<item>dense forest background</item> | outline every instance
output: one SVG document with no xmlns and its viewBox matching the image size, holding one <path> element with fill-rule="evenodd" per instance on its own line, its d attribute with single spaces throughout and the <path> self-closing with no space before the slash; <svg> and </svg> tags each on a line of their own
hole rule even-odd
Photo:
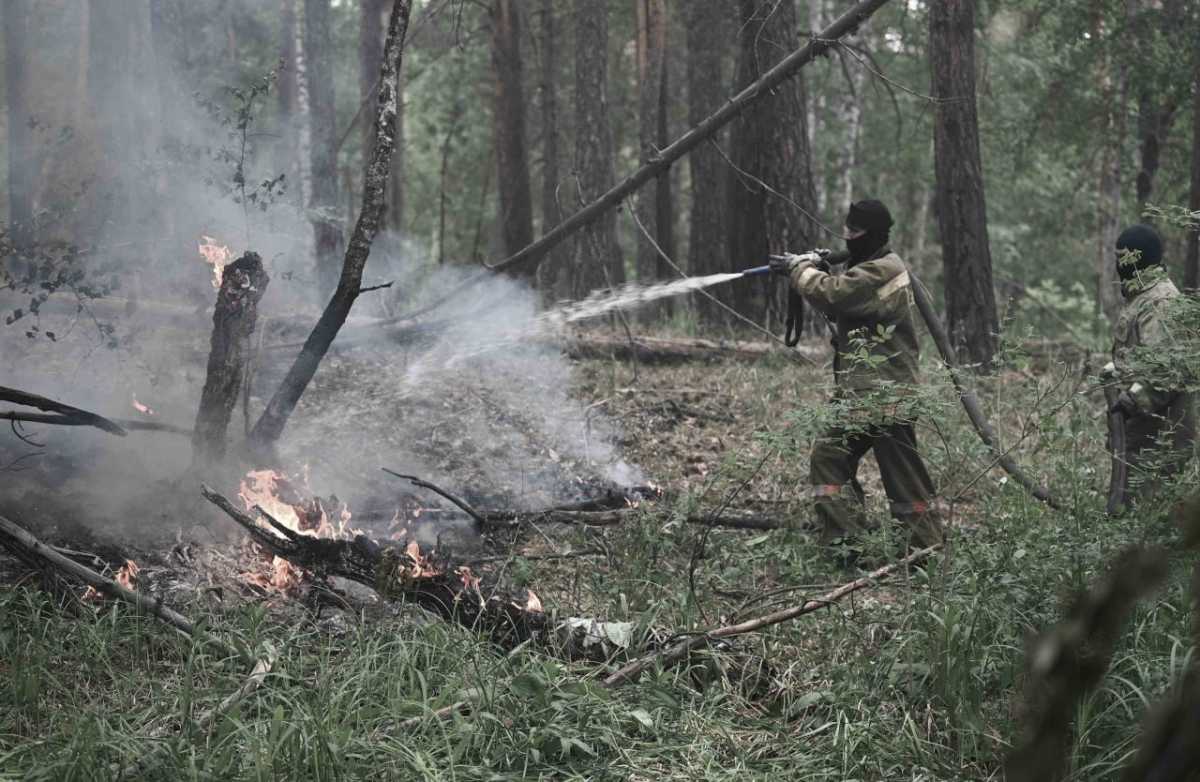
<svg viewBox="0 0 1200 782">
<path fill-rule="evenodd" d="M 5 167 L 0 212 L 10 217 L 10 237 L 58 243 L 45 254 L 76 264 L 94 290 L 107 290 L 105 273 L 134 264 L 137 279 L 106 279 L 126 297 L 160 284 L 205 295 L 194 248 L 201 235 L 259 250 L 279 270 L 275 293 L 304 308 L 322 303 L 340 271 L 342 244 L 358 208 L 388 3 L 377 0 L 132 0 L 126 3 L 13 0 L 5 5 Z M 384 235 L 366 271 L 369 281 L 424 274 L 437 265 L 474 266 L 511 255 L 665 145 L 851 5 L 830 0 L 713 2 L 418 1 L 405 52 L 403 118 Z M 1094 340 L 1104 334 L 1116 300 L 1106 270 L 1115 231 L 1153 206 L 1185 205 L 1195 198 L 1197 7 L 1181 0 L 1068 1 L 998 0 L 974 8 L 977 99 L 987 225 L 999 317 L 1016 334 L 1030 328 Z M 808 216 L 836 229 L 850 199 L 878 196 L 897 216 L 894 245 L 934 289 L 942 279 L 933 136 L 936 106 L 964 99 L 931 85 L 928 3 L 908 0 L 887 4 L 854 36 L 639 194 L 635 203 L 556 251 L 534 280 L 548 300 L 580 296 L 599 286 L 756 266 L 766 251 L 839 244 Z M 733 326 L 728 313 L 702 300 L 653 312 L 683 328 Z M 746 286 L 721 292 L 752 320 L 778 328 L 779 307 L 766 290 Z M 1187 253 L 1185 230 L 1166 224 L 1167 262 L 1181 278 Z M 369 306 L 403 312 L 416 288 L 400 285 Z M 646 237 L 653 235 L 669 261 L 656 254 Z"/>
</svg>

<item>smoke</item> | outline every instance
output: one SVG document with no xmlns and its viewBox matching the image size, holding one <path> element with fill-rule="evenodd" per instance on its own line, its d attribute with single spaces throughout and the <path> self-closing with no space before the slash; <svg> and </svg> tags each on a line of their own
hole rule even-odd
<svg viewBox="0 0 1200 782">
<path fill-rule="evenodd" d="M 215 67 L 209 84 L 195 85 L 181 75 L 204 72 L 203 58 L 226 63 L 219 38 L 197 36 L 178 51 L 162 53 L 154 24 L 190 31 L 197 19 L 151 19 L 150 26 L 129 24 L 125 4 L 92 3 L 93 17 L 60 17 L 35 3 L 36 101 L 40 179 L 33 201 L 46 217 L 43 233 L 78 247 L 88 286 L 107 291 L 95 300 L 61 289 L 38 312 L 0 329 L 5 385 L 22 388 L 109 416 L 139 418 L 133 398 L 155 410 L 153 419 L 191 428 L 203 384 L 215 291 L 197 246 L 204 235 L 230 247 L 233 259 L 250 249 L 262 255 L 270 280 L 258 317 L 262 351 L 250 398 L 250 423 L 260 414 L 320 312 L 329 292 L 317 289 L 310 215 L 297 200 L 297 123 L 278 111 L 273 93 L 257 97 L 246 134 L 238 130 L 238 102 L 221 84 L 237 84 L 244 94 L 267 68 L 249 75 Z M 285 432 L 280 452 L 288 470 L 310 464 L 312 490 L 364 506 L 383 507 L 405 486 L 381 474 L 381 466 L 422 475 L 478 502 L 532 506 L 586 495 L 604 481 L 626 484 L 642 480 L 639 471 L 619 458 L 620 428 L 599 408 L 579 399 L 571 366 L 543 336 L 535 293 L 521 283 L 501 277 L 473 287 L 430 317 L 438 327 L 416 342 L 376 323 L 447 291 L 476 269 L 434 265 L 422 240 L 386 233 L 376 239 L 366 270 L 366 286 L 392 280 L 393 288 L 364 294 Z M 135 431 L 123 439 L 83 427 L 30 426 L 0 435 L 0 467 L 19 459 L 20 472 L 4 472 L 0 505 L 65 514 L 112 532 L 187 529 L 201 513 L 185 500 L 198 494 L 188 437 Z M 29 295 L 0 289 L 0 314 L 29 309 Z M 231 454 L 243 435 L 243 412 L 239 406 L 230 427 Z M 88 36 L 90 63 L 76 58 L 78 39 Z M 235 476 L 224 475 L 219 490 L 235 494 Z M 169 67 L 173 57 L 187 56 L 186 67 Z M 349 209 L 337 215 L 349 234 Z M 186 3 L 172 13 L 193 14 Z"/>
</svg>

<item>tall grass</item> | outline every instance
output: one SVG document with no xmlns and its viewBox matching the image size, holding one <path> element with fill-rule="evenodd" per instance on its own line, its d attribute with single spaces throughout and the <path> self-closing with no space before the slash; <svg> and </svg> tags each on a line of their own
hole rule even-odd
<svg viewBox="0 0 1200 782">
<path fill-rule="evenodd" d="M 945 385 L 933 382 L 919 436 L 940 485 L 958 493 L 958 516 L 946 554 L 927 567 L 793 623 L 698 656 L 686 668 L 658 671 L 617 692 L 599 687 L 596 667 L 553 659 L 532 646 L 502 651 L 469 630 L 402 612 L 393 618 L 364 618 L 342 637 L 277 619 L 260 607 L 194 610 L 197 619 L 254 650 L 269 642 L 282 652 L 264 687 L 203 733 L 195 717 L 235 690 L 247 673 L 242 666 L 120 605 L 106 604 L 74 615 L 31 586 L 0 587 L 0 779 L 112 780 L 154 754 L 136 778 L 172 780 L 396 780 L 617 779 L 1000 780 L 1003 758 L 1021 731 L 1027 638 L 1058 620 L 1065 596 L 1093 579 L 1113 553 L 1132 542 L 1172 540 L 1173 532 L 1157 512 L 1116 520 L 1103 517 L 1104 455 L 1100 411 L 1057 376 L 1025 372 L 999 379 L 986 398 L 1006 440 L 1069 501 L 1066 513 L 1052 512 L 985 469 L 989 459 L 945 397 Z M 714 508 L 730 495 L 774 501 L 774 513 L 802 515 L 808 440 L 822 420 L 820 375 L 769 365 L 640 370 L 643 393 L 668 395 L 682 388 L 707 388 L 737 420 L 657 430 L 637 395 L 621 395 L 625 370 L 593 365 L 580 375 L 580 395 L 617 399 L 630 426 L 629 452 L 657 479 L 684 476 L 691 453 L 703 451 L 711 471 L 694 476 L 676 506 L 648 508 L 633 522 L 608 530 L 563 530 L 550 533 L 561 547 L 602 546 L 608 555 L 574 560 L 514 560 L 507 567 L 562 610 L 666 630 L 691 630 L 794 602 L 851 578 L 802 531 L 759 533 L 702 530 L 681 522 L 689 507 Z M 1192 656 L 1186 556 L 1178 554 L 1165 592 L 1140 607 L 1118 644 L 1109 676 L 1076 708 L 1069 774 L 1072 780 L 1116 780 L 1130 755 L 1145 707 L 1165 693 Z M 886 522 L 868 547 L 880 558 L 894 551 L 899 541 Z M 473 702 L 471 713 L 438 721 L 429 712 L 464 699 Z M 871 512 L 885 522 L 876 475 L 868 465 L 863 481 L 876 492 Z"/>
</svg>

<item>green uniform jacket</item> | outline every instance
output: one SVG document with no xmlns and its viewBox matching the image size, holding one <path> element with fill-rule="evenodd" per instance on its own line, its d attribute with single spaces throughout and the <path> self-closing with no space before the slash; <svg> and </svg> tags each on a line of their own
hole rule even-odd
<svg viewBox="0 0 1200 782">
<path fill-rule="evenodd" d="M 874 390 L 888 382 L 914 386 L 918 381 L 919 345 L 915 329 L 914 304 L 907 267 L 894 252 L 884 248 L 876 257 L 858 264 L 839 274 L 824 273 L 808 261 L 799 263 L 791 272 L 792 285 L 807 301 L 835 322 L 835 380 L 839 389 L 853 393 Z"/>
<path fill-rule="evenodd" d="M 1125 300 L 1114 328 L 1113 363 L 1117 379 L 1137 405 L 1139 414 L 1162 413 L 1185 389 L 1172 387 L 1172 381 L 1155 380 L 1147 374 L 1149 368 L 1132 366 L 1132 352 L 1137 348 L 1169 347 L 1174 341 L 1169 323 L 1168 312 L 1170 303 L 1182 295 L 1160 266 L 1139 272 L 1137 277 L 1122 283 Z"/>
</svg>

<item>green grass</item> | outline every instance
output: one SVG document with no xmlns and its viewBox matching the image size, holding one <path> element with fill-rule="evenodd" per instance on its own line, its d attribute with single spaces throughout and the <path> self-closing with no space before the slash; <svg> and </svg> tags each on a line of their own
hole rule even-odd
<svg viewBox="0 0 1200 782">
<path fill-rule="evenodd" d="M 400 616 L 364 620 L 343 638 L 279 620 L 258 606 L 196 616 L 211 630 L 254 650 L 273 643 L 281 655 L 263 688 L 203 734 L 194 718 L 238 688 L 247 670 L 119 604 L 66 612 L 29 584 L 0 588 L 0 779 L 111 780 L 153 751 L 157 760 L 135 778 L 164 780 L 559 779 L 1000 780 L 1003 756 L 1023 725 L 1024 654 L 1028 636 L 1056 621 L 1066 596 L 1090 582 L 1118 550 L 1134 542 L 1172 542 L 1175 534 L 1160 514 L 1112 521 L 1101 513 L 1106 469 L 1099 402 L 1079 396 L 1065 375 L 1009 371 L 983 390 L 1007 443 L 1032 426 L 1014 453 L 1051 482 L 1069 509 L 1053 513 L 985 469 L 989 461 L 941 382 L 931 383 L 920 438 L 939 485 L 961 495 L 960 522 L 946 556 L 929 567 L 767 632 L 742 639 L 730 650 L 697 656 L 687 669 L 660 671 L 613 693 L 597 686 L 599 667 L 564 663 L 529 645 L 506 654 L 467 629 Z M 581 398 L 614 398 L 615 412 L 629 423 L 627 452 L 651 474 L 684 491 L 674 507 L 647 508 L 636 522 L 601 531 L 554 530 L 560 548 L 603 545 L 606 557 L 562 561 L 516 560 L 507 569 L 562 611 L 671 630 L 703 627 L 790 604 L 848 579 L 803 532 L 706 531 L 680 522 L 688 507 L 712 508 L 736 491 L 735 508 L 751 502 L 802 517 L 808 440 L 822 421 L 820 374 L 777 365 L 640 369 L 639 394 L 622 394 L 630 369 L 591 363 L 578 376 Z M 1187 555 L 1178 553 L 1166 589 L 1138 607 L 1118 646 L 1110 674 L 1077 708 L 1070 780 L 1115 780 L 1132 750 L 1146 706 L 1162 697 L 1192 656 Z M 681 393 L 678 389 L 701 389 L 736 420 L 656 428 L 644 399 Z M 400 729 L 398 722 L 469 697 L 477 703 L 471 714 Z M 881 559 L 896 547 L 885 526 L 869 549 Z M 880 516 L 881 494 L 873 467 L 863 472 Z M 684 477 L 700 452 L 708 471 Z"/>
</svg>

